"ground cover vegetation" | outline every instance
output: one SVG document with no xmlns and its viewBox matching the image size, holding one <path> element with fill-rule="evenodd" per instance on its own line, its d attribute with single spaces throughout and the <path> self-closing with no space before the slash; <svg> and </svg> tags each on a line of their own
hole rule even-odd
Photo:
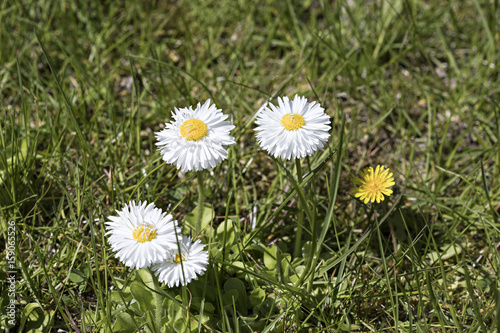
<svg viewBox="0 0 500 333">
<path fill-rule="evenodd" d="M 500 327 L 499 279 L 500 263 L 500 73 L 500 14 L 498 1 L 339 0 L 227 1 L 52 1 L 1 1 L 0 5 L 0 179 L 1 283 L 0 325 L 7 331 L 83 332 L 498 332 Z M 111 248 L 105 224 L 132 200 L 152 203 L 179 222 L 180 237 L 190 244 L 189 236 L 208 252 L 207 270 L 185 286 L 161 283 L 151 269 L 126 267 Z M 170 122 L 173 109 L 204 103 L 208 98 L 229 118 L 235 143 L 227 147 L 228 158 L 209 170 L 184 172 L 163 161 L 154 136 Z M 331 119 L 330 139 L 314 154 L 298 160 L 273 158 L 256 143 L 256 113 L 268 101 L 277 105 L 277 97 L 297 95 L 319 103 Z M 382 202 L 366 202 L 372 195 L 360 187 L 367 167 L 389 167 L 395 183 Z M 15 226 L 15 297 L 10 297 L 7 241 L 11 224 Z M 7 307 L 12 298 L 16 307 L 15 326 L 10 324 Z M 145 230 L 137 236 L 148 240 L 157 231 Z M 182 263 L 183 254 L 172 259 Z"/>
</svg>

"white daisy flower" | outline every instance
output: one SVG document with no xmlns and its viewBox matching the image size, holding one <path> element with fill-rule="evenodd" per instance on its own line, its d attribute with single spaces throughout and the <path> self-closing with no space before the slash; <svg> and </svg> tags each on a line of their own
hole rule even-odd
<svg viewBox="0 0 500 333">
<path fill-rule="evenodd" d="M 108 219 L 112 222 L 106 222 L 107 235 L 109 235 L 109 242 L 113 251 L 116 251 L 116 255 L 126 266 L 138 269 L 147 267 L 153 264 L 161 261 L 167 257 L 168 251 L 177 248 L 176 235 L 176 231 L 180 234 L 180 230 L 177 226 L 177 221 L 173 219 L 172 215 L 164 213 L 152 203 L 142 202 L 136 203 L 133 201 L 126 205 L 121 211 L 117 210 L 118 216 L 109 216 Z"/>
<path fill-rule="evenodd" d="M 269 154 L 282 159 L 301 158 L 312 154 L 319 149 L 323 148 L 330 136 L 329 132 L 330 128 L 330 118 L 325 113 L 323 108 L 315 102 L 308 103 L 306 98 L 295 95 L 294 100 L 290 101 L 288 97 L 278 98 L 279 107 L 270 103 L 258 112 L 256 122 L 257 139 L 262 149 L 267 150 Z"/>
<path fill-rule="evenodd" d="M 173 121 L 166 124 L 166 128 L 159 132 L 155 133 L 158 141 L 156 144 L 159 148 L 163 156 L 163 160 L 171 164 L 174 164 L 184 172 L 195 170 L 197 171 L 214 167 L 223 160 L 227 158 L 227 151 L 223 146 L 235 144 L 234 138 L 228 134 L 235 127 L 228 121 L 224 121 L 229 117 L 221 112 L 221 110 L 216 108 L 215 104 L 210 105 L 210 98 L 202 106 L 199 102 L 195 110 L 191 107 L 176 109 L 172 113 Z"/>
<path fill-rule="evenodd" d="M 181 236 L 179 239 L 179 247 L 169 253 L 168 257 L 161 263 L 153 265 L 152 269 L 156 274 L 160 282 L 164 282 L 171 288 L 175 286 L 181 285 L 185 286 L 193 280 L 196 280 L 197 275 L 203 275 L 208 264 L 208 252 L 203 250 L 205 245 L 201 244 L 199 239 L 192 243 L 192 238 L 185 236 Z"/>
</svg>

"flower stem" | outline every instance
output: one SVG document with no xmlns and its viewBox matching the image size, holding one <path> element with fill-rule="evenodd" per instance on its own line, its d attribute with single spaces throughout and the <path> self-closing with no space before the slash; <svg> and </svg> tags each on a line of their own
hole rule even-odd
<svg viewBox="0 0 500 333">
<path fill-rule="evenodd" d="M 303 228 L 304 207 L 302 201 L 299 195 L 299 206 L 298 223 L 296 237 L 295 241 L 294 258 L 298 258 L 300 256 L 301 248 L 301 240 Z M 300 160 L 299 158 L 295 159 L 295 160 L 297 172 L 297 183 L 300 188 L 300 185 L 302 181 L 302 173 Z"/>
<path fill-rule="evenodd" d="M 309 276 L 309 279 L 307 287 L 307 292 L 311 291 L 314 278 L 314 269 L 313 264 L 316 260 L 317 235 L 316 226 L 316 219 L 314 205 L 312 211 L 309 210 L 307 199 L 303 189 L 301 186 L 302 180 L 302 173 L 300 159 L 296 159 L 297 179 L 297 191 L 299 195 L 299 204 L 298 225 L 294 253 L 295 259 L 300 255 L 301 247 L 301 241 L 304 216 L 304 211 L 308 212 L 309 224 L 310 224 L 312 239 L 311 249 L 308 258 L 306 258 L 306 266 L 303 273 L 299 278 L 297 285 L 301 285 L 304 280 Z"/>
<path fill-rule="evenodd" d="M 189 332 L 188 326 L 189 328 L 190 324 L 189 326 L 190 317 L 189 304 L 189 300 L 186 286 L 182 286 L 182 303 L 186 310 L 185 321 L 186 319 L 185 332 Z"/>
<path fill-rule="evenodd" d="M 161 332 L 161 321 L 164 316 L 163 309 L 163 302 L 164 298 L 160 293 L 160 288 L 161 290 L 157 276 L 150 269 L 150 272 L 153 278 L 154 287 L 156 292 L 154 292 L 155 310 L 155 328 L 157 332 Z"/>
<path fill-rule="evenodd" d="M 199 235 L 201 232 L 202 228 L 203 206 L 203 202 L 204 198 L 203 193 L 204 193 L 203 184 L 203 170 L 199 171 L 197 171 L 198 189 L 198 205 L 196 222 L 195 229 L 196 234 Z"/>
<path fill-rule="evenodd" d="M 317 248 L 316 215 L 314 209 L 314 205 L 313 207 L 313 211 L 314 211 L 312 220 L 310 221 L 312 236 L 312 243 L 310 256 L 309 260 L 308 265 L 311 270 L 307 287 L 307 292 L 309 293 L 311 292 L 314 279 L 314 274 L 315 264 L 317 261 L 317 256 L 318 256 L 320 251 L 319 250 L 316 254 Z"/>
</svg>

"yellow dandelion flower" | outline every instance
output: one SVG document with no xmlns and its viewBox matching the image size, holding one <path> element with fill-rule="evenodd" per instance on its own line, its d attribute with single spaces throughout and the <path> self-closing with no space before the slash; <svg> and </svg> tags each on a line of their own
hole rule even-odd
<svg viewBox="0 0 500 333">
<path fill-rule="evenodd" d="M 394 192 L 389 187 L 395 185 L 393 174 L 389 173 L 389 169 L 384 170 L 384 166 L 377 165 L 375 172 L 372 167 L 368 167 L 359 173 L 362 178 L 354 177 L 352 182 L 360 186 L 353 190 L 353 193 L 356 198 L 360 198 L 366 204 L 369 202 L 379 202 L 384 200 L 384 195 L 389 196 Z"/>
</svg>

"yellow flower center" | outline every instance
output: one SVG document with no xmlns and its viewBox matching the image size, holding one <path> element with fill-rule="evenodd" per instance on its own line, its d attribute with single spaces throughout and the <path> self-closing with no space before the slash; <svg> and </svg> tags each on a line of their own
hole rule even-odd
<svg viewBox="0 0 500 333">
<path fill-rule="evenodd" d="M 282 117 L 281 122 L 282 126 L 289 131 L 293 131 L 297 130 L 301 128 L 305 125 L 305 121 L 303 117 L 301 115 L 293 113 L 290 113 L 286 114 Z"/>
<path fill-rule="evenodd" d="M 189 141 L 197 141 L 201 139 L 207 135 L 207 128 L 206 124 L 202 121 L 198 119 L 193 118 L 185 121 L 180 127 L 180 131 L 181 135 Z"/>
<path fill-rule="evenodd" d="M 138 241 L 136 242 L 142 243 L 153 240 L 157 237 L 157 232 L 156 228 L 152 225 L 150 224 L 144 223 L 139 226 L 135 228 L 133 232 L 133 237 Z"/>
<path fill-rule="evenodd" d="M 366 205 L 369 201 L 378 203 L 384 200 L 384 195 L 389 196 L 394 192 L 389 188 L 395 184 L 393 174 L 389 173 L 389 169 L 384 170 L 384 166 L 378 165 L 374 171 L 372 167 L 365 168 L 360 174 L 362 178 L 353 177 L 353 182 L 360 186 L 352 191 L 356 198 L 360 198 Z"/>
<path fill-rule="evenodd" d="M 175 264 L 176 262 L 178 265 L 181 261 L 185 260 L 184 254 L 183 256 L 182 253 L 180 257 L 178 254 L 175 254 L 175 256 L 173 260 Z"/>
<path fill-rule="evenodd" d="M 370 193 L 376 193 L 381 191 L 385 188 L 384 187 L 381 180 L 382 179 L 376 178 L 372 180 L 367 182 L 366 183 L 364 186 L 365 190 Z"/>
</svg>

